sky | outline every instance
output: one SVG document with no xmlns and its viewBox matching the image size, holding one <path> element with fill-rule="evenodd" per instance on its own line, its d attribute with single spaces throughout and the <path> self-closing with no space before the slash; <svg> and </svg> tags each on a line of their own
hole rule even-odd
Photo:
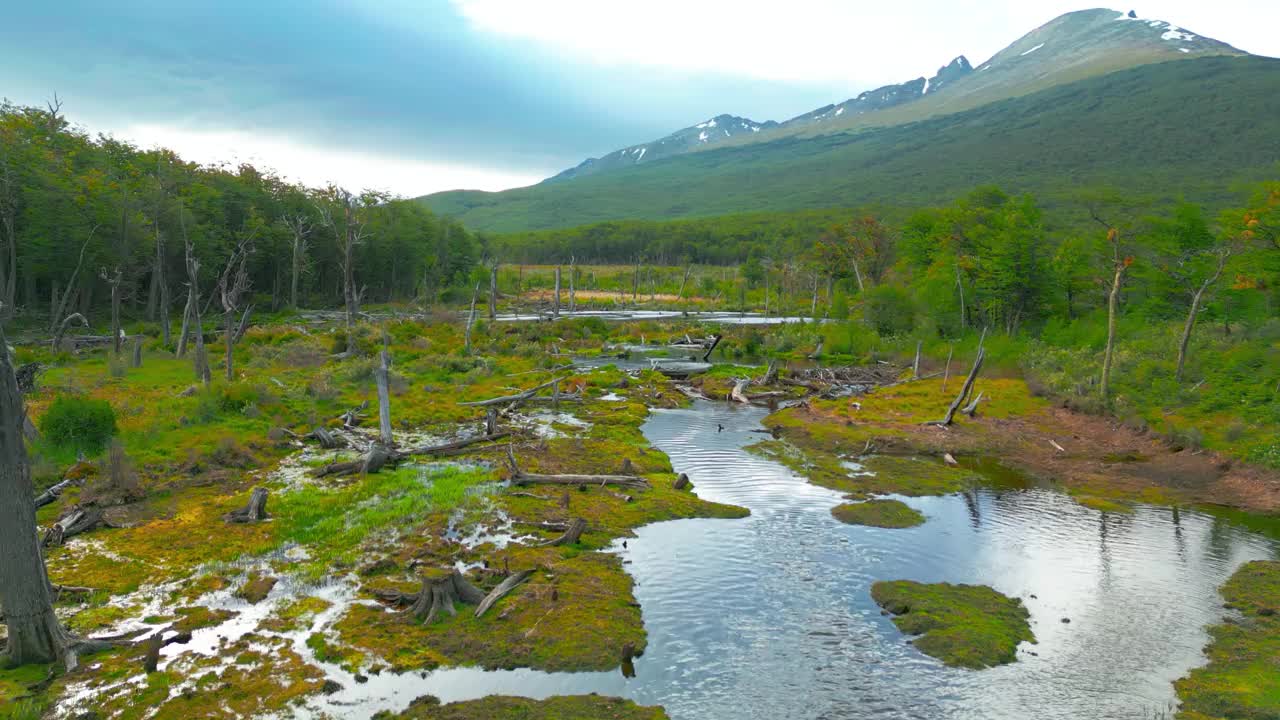
<svg viewBox="0 0 1280 720">
<path fill-rule="evenodd" d="M 866 3 L 859 0 L 697 0 L 118 0 L 18 0 L 6 8 L 0 28 L 0 95 L 17 104 L 43 105 L 56 94 L 68 119 L 92 132 L 107 133 L 145 147 L 163 145 L 198 163 L 251 162 L 299 182 L 381 189 L 409 197 L 458 188 L 494 190 L 531 184 L 588 158 L 660 137 L 724 112 L 761 120 L 783 120 L 872 88 L 930 75 L 961 53 L 976 65 L 1036 27 L 1083 4 L 1053 0 L 940 0 Z M 1261 55 L 1280 56 L 1280 2 L 1252 0 L 1170 0 L 1123 7 Z"/>
</svg>

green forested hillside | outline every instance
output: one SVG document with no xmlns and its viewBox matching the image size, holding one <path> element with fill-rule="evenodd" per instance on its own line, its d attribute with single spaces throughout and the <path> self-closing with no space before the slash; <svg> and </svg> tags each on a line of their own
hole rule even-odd
<svg viewBox="0 0 1280 720">
<path fill-rule="evenodd" d="M 1085 186 L 1110 184 L 1136 199 L 1193 197 L 1211 207 L 1238 201 L 1239 183 L 1264 178 L 1280 158 L 1280 60 L 1255 57 L 1215 57 L 1143 66 L 946 116 L 897 127 L 803 139 L 795 138 L 689 154 L 611 173 L 495 193 L 456 191 L 421 198 L 432 210 L 456 217 L 473 229 L 503 232 L 562 227 L 627 218 L 664 219 L 737 213 L 867 205 L 920 206 L 944 202 L 979 184 L 996 183 L 1012 193 L 1034 192 L 1050 209 Z"/>
</svg>

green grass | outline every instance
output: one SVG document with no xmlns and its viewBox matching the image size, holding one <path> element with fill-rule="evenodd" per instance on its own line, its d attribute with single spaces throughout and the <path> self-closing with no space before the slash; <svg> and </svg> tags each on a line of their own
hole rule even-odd
<svg viewBox="0 0 1280 720">
<path fill-rule="evenodd" d="M 1235 720 L 1274 720 L 1280 717 L 1280 561 L 1254 561 L 1242 566 L 1220 590 L 1228 608 L 1238 611 L 1240 617 L 1210 628 L 1211 642 L 1206 651 L 1210 662 L 1174 684 L 1183 703 L 1179 717 L 1185 720 L 1228 719 Z"/>
<path fill-rule="evenodd" d="M 1016 650 L 1021 641 L 1036 642 L 1028 622 L 1029 614 L 1019 599 L 1009 598 L 986 586 L 956 585 L 948 583 L 926 584 L 906 580 L 874 583 L 871 591 L 873 599 L 893 616 L 894 623 L 904 632 L 918 637 L 913 642 L 921 651 L 951 666 L 979 669 L 1017 661 Z"/>
<path fill-rule="evenodd" d="M 832 508 L 831 514 L 843 523 L 895 529 L 914 527 L 925 523 L 925 518 L 923 514 L 898 500 L 888 499 L 874 499 L 857 503 L 845 503 Z"/>
</svg>

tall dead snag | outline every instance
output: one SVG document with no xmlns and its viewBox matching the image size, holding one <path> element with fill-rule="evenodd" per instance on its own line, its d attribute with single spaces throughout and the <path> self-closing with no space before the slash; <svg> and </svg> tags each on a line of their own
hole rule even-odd
<svg viewBox="0 0 1280 720">
<path fill-rule="evenodd" d="M 152 282 L 153 293 L 158 304 L 158 319 L 161 329 L 163 346 L 167 348 L 171 340 L 170 315 L 170 300 L 165 269 L 165 254 L 163 236 L 160 229 L 160 217 L 164 196 L 163 187 L 153 223 L 155 246 L 155 255 Z"/>
<path fill-rule="evenodd" d="M 576 258 L 571 256 L 569 268 L 569 292 L 568 311 L 571 316 L 576 312 Z"/>
<path fill-rule="evenodd" d="M 496 317 L 498 286 L 498 264 L 495 259 L 490 268 L 488 307 L 488 318 L 490 322 L 495 321 Z"/>
<path fill-rule="evenodd" d="M 1205 279 L 1195 290 L 1193 294 L 1179 345 L 1179 350 L 1176 363 L 1175 380 L 1181 382 L 1189 343 L 1204 294 L 1219 280 L 1232 253 L 1231 247 L 1223 247 L 1216 251 L 1216 265 L 1213 273 Z"/>
<path fill-rule="evenodd" d="M 186 314 L 190 321 L 190 332 L 194 340 L 194 348 L 193 367 L 197 380 L 207 385 L 211 382 L 211 374 L 204 339 L 200 304 L 199 283 L 200 262 L 196 256 L 194 246 L 186 232 L 185 225 L 185 212 L 180 206 L 179 216 L 185 247 L 185 262 L 188 278 L 188 296 Z M 186 330 L 179 342 L 179 356 L 185 351 Z M 188 323 L 184 318 L 184 329 Z"/>
<path fill-rule="evenodd" d="M 298 309 L 298 288 L 301 275 L 304 269 L 306 255 L 309 245 L 308 236 L 311 229 L 311 221 L 303 212 L 282 217 L 282 221 L 291 234 L 291 265 L 290 288 L 290 308 Z"/>
<path fill-rule="evenodd" d="M 140 337 L 134 337 L 132 344 L 132 352 L 131 367 L 136 368 L 140 368 L 142 365 L 142 359 L 143 355 L 142 350 L 142 341 Z"/>
<path fill-rule="evenodd" d="M 918 340 L 912 367 L 912 380 L 919 379 L 920 375 L 919 372 L 922 347 L 922 341 Z"/>
<path fill-rule="evenodd" d="M 380 442 L 387 447 L 391 447 L 395 444 L 392 431 L 389 391 L 389 358 L 387 350 L 384 346 L 380 353 L 380 365 L 375 370 L 375 377 L 379 402 Z"/>
<path fill-rule="evenodd" d="M 476 310 L 475 308 L 481 283 L 477 283 L 473 292 L 473 295 L 471 299 L 469 312 L 464 335 L 464 354 L 470 355 L 472 347 L 471 340 L 472 332 L 475 321 Z"/>
<path fill-rule="evenodd" d="M 960 392 L 950 405 L 944 418 L 936 424 L 943 426 L 949 426 L 952 422 L 957 411 L 961 408 L 972 392 L 973 385 L 985 359 L 985 349 L 980 345 L 974 363 L 962 387 Z M 976 411 L 976 400 L 974 407 Z"/>
<path fill-rule="evenodd" d="M 120 297 L 123 274 L 118 266 L 110 274 L 105 268 L 100 270 L 99 275 L 102 280 L 107 283 L 110 288 L 110 309 L 112 348 L 113 355 L 119 356 L 121 351 L 121 337 L 122 333 L 120 311 Z"/>
<path fill-rule="evenodd" d="M 244 523 L 257 522 L 267 518 L 266 505 L 268 497 L 267 489 L 260 487 L 254 489 L 246 506 L 228 513 L 225 518 L 227 522 L 236 523 Z"/>
<path fill-rule="evenodd" d="M 687 263 L 685 269 L 677 294 L 677 301 L 683 300 L 684 295 L 684 291 L 691 273 L 692 264 Z"/>
<path fill-rule="evenodd" d="M 62 658 L 67 651 L 69 640 L 54 613 L 51 589 L 39 543 L 35 518 L 34 494 L 22 431 L 22 418 L 26 416 L 23 398 L 18 388 L 10 354 L 0 351 L 0 579 L 0 602 L 7 630 L 5 657 L 9 664 L 49 663 Z M 8 347 L 7 339 L 0 327 L 0 349 Z"/>
<path fill-rule="evenodd" d="M 53 337 L 52 344 L 53 351 L 57 351 L 66 328 L 70 320 L 77 317 L 87 327 L 89 322 L 79 313 L 66 315 L 71 300 L 74 296 L 85 253 L 98 227 L 94 226 L 90 231 L 85 241 L 82 245 L 77 262 L 66 288 L 55 308 L 50 320 L 50 331 Z"/>
<path fill-rule="evenodd" d="M 1100 393 L 1104 401 L 1109 400 L 1110 378 L 1113 363 L 1119 298 L 1124 276 L 1133 261 L 1133 257 L 1126 257 L 1122 254 L 1118 229 L 1100 217 L 1096 210 L 1090 208 L 1090 214 L 1093 219 L 1107 229 L 1107 240 L 1113 248 L 1113 275 L 1108 300 L 1107 338 L 1101 374 Z"/>
<path fill-rule="evenodd" d="M 561 267 L 557 265 L 554 272 L 554 286 L 553 309 L 553 317 L 558 319 L 560 312 L 561 278 Z"/>
<path fill-rule="evenodd" d="M 234 363 L 233 348 L 246 327 L 252 311 L 252 306 L 247 306 L 238 326 L 235 321 L 240 302 L 249 286 L 248 259 L 252 251 L 252 235 L 241 240 L 233 252 L 219 280 L 218 290 L 224 311 L 225 377 L 229 382 L 234 379 Z"/>
</svg>

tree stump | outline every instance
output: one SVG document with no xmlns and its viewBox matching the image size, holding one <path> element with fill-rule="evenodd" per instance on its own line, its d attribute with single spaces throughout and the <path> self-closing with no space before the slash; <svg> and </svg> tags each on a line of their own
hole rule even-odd
<svg viewBox="0 0 1280 720">
<path fill-rule="evenodd" d="M 93 529 L 102 523 L 103 517 L 102 512 L 94 507 L 76 507 L 65 514 L 53 525 L 46 531 L 42 539 L 42 544 L 46 547 L 54 547 L 62 545 L 65 540 Z"/>
<path fill-rule="evenodd" d="M 673 485 L 673 489 L 678 490 L 683 490 L 687 488 L 691 485 L 690 479 L 686 473 L 680 473 Z"/>
<path fill-rule="evenodd" d="M 259 487 L 254 489 L 246 506 L 228 513 L 226 520 L 233 523 L 245 523 L 261 521 L 269 517 L 265 509 L 268 493 L 267 489 Z"/>
<path fill-rule="evenodd" d="M 415 616 L 430 624 L 438 617 L 441 610 L 452 616 L 456 615 L 455 603 L 460 602 L 473 605 L 481 604 L 486 598 L 484 593 L 469 582 L 455 569 L 432 573 L 423 577 L 421 588 L 414 599 L 411 609 Z"/>
<path fill-rule="evenodd" d="M 586 520 L 582 518 L 576 518 L 570 524 L 568 529 L 558 538 L 541 544 L 542 547 L 572 545 L 578 542 L 582 533 L 586 530 L 587 524 Z"/>
</svg>

